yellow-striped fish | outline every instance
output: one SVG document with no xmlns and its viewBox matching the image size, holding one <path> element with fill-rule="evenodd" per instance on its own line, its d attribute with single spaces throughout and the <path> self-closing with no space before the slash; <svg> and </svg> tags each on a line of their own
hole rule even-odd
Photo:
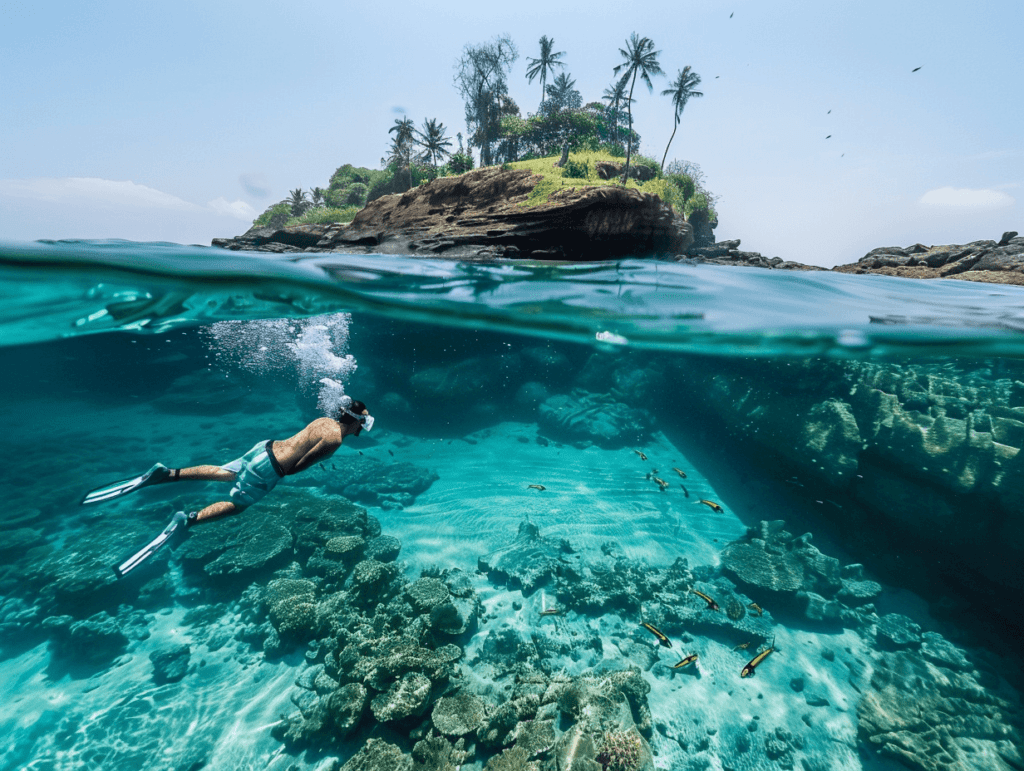
<svg viewBox="0 0 1024 771">
<path fill-rule="evenodd" d="M 670 648 L 672 647 L 670 640 L 659 630 L 651 624 L 644 622 L 641 625 L 655 636 L 663 647 Z"/>
<path fill-rule="evenodd" d="M 699 659 L 698 654 L 692 654 L 680 660 L 677 664 L 673 665 L 672 669 L 677 669 L 682 668 L 694 663 Z"/>
<path fill-rule="evenodd" d="M 741 677 L 749 677 L 755 674 L 756 667 L 762 663 L 771 653 L 775 651 L 775 638 L 769 648 L 759 653 L 749 662 L 744 667 L 741 672 Z"/>
<path fill-rule="evenodd" d="M 702 599 L 707 603 L 707 609 L 713 611 L 719 611 L 720 609 L 716 601 L 707 595 L 695 589 L 691 589 L 690 591 Z"/>
</svg>

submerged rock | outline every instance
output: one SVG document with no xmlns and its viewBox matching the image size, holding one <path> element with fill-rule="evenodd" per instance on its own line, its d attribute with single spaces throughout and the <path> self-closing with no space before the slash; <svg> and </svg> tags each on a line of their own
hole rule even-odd
<svg viewBox="0 0 1024 771">
<path fill-rule="evenodd" d="M 158 685 L 180 681 L 186 675 L 190 661 L 191 647 L 187 644 L 181 644 L 168 649 L 151 653 L 149 657 L 154 667 L 153 679 Z"/>
<path fill-rule="evenodd" d="M 371 738 L 363 746 L 360 750 L 341 767 L 340 771 L 412 771 L 413 765 L 412 757 L 401 752 L 398 747 L 381 739 Z"/>
<path fill-rule="evenodd" d="M 545 400 L 538 409 L 538 422 L 542 431 L 550 438 L 571 441 L 588 441 L 607 449 L 642 443 L 646 438 L 653 423 L 651 415 L 644 409 L 631 407 L 616 400 L 612 397 L 591 393 L 575 388 L 572 393 L 553 396 Z"/>
<path fill-rule="evenodd" d="M 743 584 L 779 593 L 811 592 L 826 597 L 833 597 L 841 587 L 839 560 L 824 555 L 810 544 L 811 534 L 796 537 L 784 530 L 785 522 L 779 520 L 771 522 L 762 521 L 758 527 L 749 529 L 746 537 L 728 545 L 722 553 L 722 565 L 725 572 Z"/>
<path fill-rule="evenodd" d="M 518 539 L 508 546 L 478 558 L 478 569 L 496 583 L 519 589 L 525 594 L 529 594 L 549 581 L 555 575 L 566 571 L 578 576 L 579 558 L 572 555 L 565 542 L 556 542 L 541 536 L 539 527 L 527 520 L 519 524 Z"/>
<path fill-rule="evenodd" d="M 1003 771 L 1024 766 L 1022 726 L 1024 721 L 1019 702 L 1006 685 L 993 678 L 983 686 L 970 674 L 931 663 L 918 651 L 883 653 L 875 663 L 870 689 L 857 705 L 858 731 L 860 739 L 883 755 L 917 771 L 945 771 L 949 769 L 970 769 L 974 771 Z"/>
<path fill-rule="evenodd" d="M 484 704 L 480 699 L 466 692 L 461 692 L 454 696 L 443 697 L 437 701 L 431 716 L 432 722 L 440 733 L 450 736 L 462 736 L 473 733 L 480 727 L 485 715 Z"/>
<path fill-rule="evenodd" d="M 426 706 L 431 688 L 431 681 L 419 672 L 408 672 L 392 684 L 388 691 L 377 696 L 371 701 L 371 710 L 378 721 L 385 722 L 400 720 L 407 717 L 420 714 Z"/>
</svg>

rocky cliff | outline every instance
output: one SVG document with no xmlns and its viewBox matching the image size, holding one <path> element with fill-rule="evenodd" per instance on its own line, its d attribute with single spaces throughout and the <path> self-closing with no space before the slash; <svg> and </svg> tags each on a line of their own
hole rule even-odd
<svg viewBox="0 0 1024 771">
<path fill-rule="evenodd" d="M 212 245 L 232 249 L 247 249 L 278 252 L 301 251 L 339 251 L 451 256 L 464 259 L 496 257 L 571 260 L 586 260 L 685 252 L 693 240 L 692 227 L 657 196 L 615 186 L 565 188 L 538 204 L 528 199 L 541 178 L 526 171 L 487 167 L 456 177 L 440 178 L 399 195 L 386 196 L 370 203 L 347 225 L 305 225 L 277 230 L 255 228 L 235 239 L 215 239 Z"/>
</svg>

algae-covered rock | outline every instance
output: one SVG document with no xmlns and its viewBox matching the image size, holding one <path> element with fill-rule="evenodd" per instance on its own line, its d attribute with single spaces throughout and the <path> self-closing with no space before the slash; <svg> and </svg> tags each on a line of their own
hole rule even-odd
<svg viewBox="0 0 1024 771">
<path fill-rule="evenodd" d="M 448 601 L 450 591 L 444 582 L 436 578 L 420 578 L 408 586 L 406 592 L 415 611 L 419 613 L 428 613 L 438 606 Z"/>
<path fill-rule="evenodd" d="M 762 521 L 758 527 L 749 529 L 746 537 L 730 543 L 722 553 L 722 567 L 725 572 L 743 584 L 778 593 L 813 592 L 827 598 L 834 596 L 841 585 L 839 561 L 834 558 L 825 556 L 810 544 L 810 534 L 796 538 L 784 530 L 785 523 L 780 520 L 772 522 Z"/>
<path fill-rule="evenodd" d="M 214 576 L 235 574 L 272 569 L 276 566 L 285 564 L 292 556 L 293 536 L 287 528 L 277 522 L 255 521 L 242 529 L 233 547 L 205 566 L 206 573 Z"/>
<path fill-rule="evenodd" d="M 529 761 L 529 753 L 523 747 L 515 747 L 505 750 L 501 753 L 492 757 L 484 767 L 484 771 L 539 771 L 540 765 L 538 761 Z"/>
<path fill-rule="evenodd" d="M 515 741 L 515 746 L 524 748 L 530 757 L 536 756 L 553 748 L 556 740 L 555 721 L 551 719 L 545 720 L 528 720 L 519 723 L 512 732 L 510 738 Z"/>
<path fill-rule="evenodd" d="M 411 771 L 413 764 L 412 757 L 403 753 L 398 747 L 381 739 L 370 738 L 357 754 L 352 757 L 341 767 L 340 771 Z"/>
<path fill-rule="evenodd" d="M 264 601 L 267 605 L 269 618 L 277 632 L 282 638 L 293 637 L 300 639 L 307 639 L 313 636 L 317 623 L 316 601 L 315 596 L 316 588 L 314 582 L 304 579 L 277 579 L 269 583 L 264 594 Z"/>
<path fill-rule="evenodd" d="M 394 594 L 396 580 L 399 576 L 399 568 L 393 563 L 384 564 L 374 560 L 370 559 L 359 562 L 353 570 L 351 588 L 354 599 L 363 604 L 369 603 L 373 604 L 386 601 Z"/>
<path fill-rule="evenodd" d="M 460 738 L 454 745 L 443 736 L 435 735 L 432 728 L 426 737 L 415 744 L 413 748 L 413 756 L 417 764 L 416 771 L 460 771 L 470 754 L 465 748 L 465 740 Z"/>
<path fill-rule="evenodd" d="M 389 722 L 420 714 L 427 704 L 431 686 L 430 679 L 417 672 L 409 672 L 393 683 L 387 692 L 379 694 L 371 701 L 371 710 L 379 722 Z"/>
<path fill-rule="evenodd" d="M 381 535 L 370 539 L 366 542 L 365 551 L 365 555 L 367 559 L 374 559 L 380 562 L 391 562 L 398 558 L 401 547 L 400 539 L 387 535 Z"/>
<path fill-rule="evenodd" d="M 355 728 L 365 713 L 368 700 L 367 689 L 358 683 L 350 683 L 342 686 L 328 696 L 326 703 L 326 711 L 334 727 L 342 738 L 349 735 Z"/>
<path fill-rule="evenodd" d="M 435 705 L 431 717 L 434 726 L 443 734 L 451 736 L 462 736 L 472 733 L 480 727 L 485 715 L 484 703 L 478 698 L 465 692 L 461 692 L 454 696 L 441 697 Z"/>
</svg>

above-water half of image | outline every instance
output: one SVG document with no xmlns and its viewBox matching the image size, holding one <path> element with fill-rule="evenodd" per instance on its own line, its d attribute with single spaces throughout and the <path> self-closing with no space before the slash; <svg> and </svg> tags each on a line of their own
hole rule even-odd
<svg viewBox="0 0 1024 771">
<path fill-rule="evenodd" d="M 150 769 L 391 770 L 894 769 L 1003 771 L 1024 768 L 1020 606 L 1024 582 L 1024 289 L 1011 286 L 629 260 L 582 264 L 463 263 L 382 255 L 254 254 L 163 244 L 89 241 L 0 246 L 0 323 L 4 499 L 0 523 L 0 769 Z"/>
</svg>

